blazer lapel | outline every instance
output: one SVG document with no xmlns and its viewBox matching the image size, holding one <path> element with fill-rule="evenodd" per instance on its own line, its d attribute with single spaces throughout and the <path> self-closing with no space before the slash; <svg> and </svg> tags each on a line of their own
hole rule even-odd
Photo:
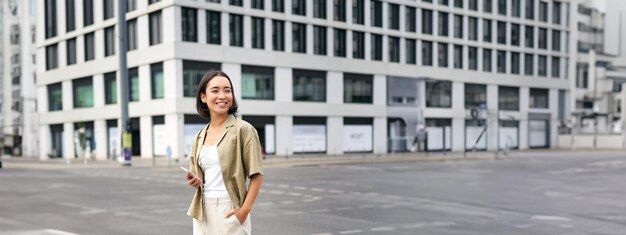
<svg viewBox="0 0 626 235">
<path fill-rule="evenodd" d="M 229 128 L 233 126 L 236 120 L 237 119 L 233 116 L 235 115 L 228 115 L 228 116 L 222 127 L 221 134 L 220 138 L 217 144 L 219 147 L 219 145 L 224 138 L 227 133 Z"/>
</svg>

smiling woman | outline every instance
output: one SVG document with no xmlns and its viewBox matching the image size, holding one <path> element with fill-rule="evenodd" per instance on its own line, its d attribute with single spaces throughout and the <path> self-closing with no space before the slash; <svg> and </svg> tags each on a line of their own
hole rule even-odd
<svg viewBox="0 0 626 235">
<path fill-rule="evenodd" d="M 233 89 L 232 83 L 228 75 L 220 71 L 209 71 L 204 75 L 199 84 L 196 94 L 196 108 L 199 115 L 209 119 L 209 123 L 194 136 L 190 153 L 190 171 L 186 173 L 185 178 L 190 186 L 197 189 L 187 213 L 193 219 L 193 234 L 251 234 L 250 211 L 261 186 L 263 172 L 261 158 L 261 150 L 259 138 L 255 129 L 248 123 L 234 116 L 238 108 Z M 249 184 L 246 188 L 246 182 L 250 178 Z"/>
</svg>

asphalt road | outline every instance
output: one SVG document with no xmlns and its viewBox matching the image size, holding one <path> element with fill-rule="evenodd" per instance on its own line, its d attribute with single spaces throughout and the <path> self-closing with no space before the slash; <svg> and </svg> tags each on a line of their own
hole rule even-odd
<svg viewBox="0 0 626 235">
<path fill-rule="evenodd" d="M 262 191 L 253 209 L 252 220 L 254 234 L 302 234 L 306 235 L 353 234 L 439 234 L 446 235 L 511 234 L 599 234 L 626 234 L 626 188 L 621 187 L 626 180 L 626 152 L 543 152 L 521 154 L 504 160 L 388 163 L 291 167 L 271 167 L 266 169 Z M 0 169 L 0 235 L 77 234 L 191 234 L 191 220 L 185 214 L 194 191 L 185 184 L 182 171 L 176 168 L 156 167 L 70 167 L 58 169 L 22 168 L 16 169 L 5 163 L 5 168 Z"/>
</svg>

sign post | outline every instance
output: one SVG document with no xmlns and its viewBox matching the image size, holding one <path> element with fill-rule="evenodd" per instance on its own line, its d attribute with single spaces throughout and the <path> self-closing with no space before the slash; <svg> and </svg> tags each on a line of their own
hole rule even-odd
<svg viewBox="0 0 626 235">
<path fill-rule="evenodd" d="M 121 159 L 122 165 L 127 166 L 131 166 L 132 146 L 132 134 L 129 132 L 124 132 L 122 136 L 122 157 Z"/>
</svg>

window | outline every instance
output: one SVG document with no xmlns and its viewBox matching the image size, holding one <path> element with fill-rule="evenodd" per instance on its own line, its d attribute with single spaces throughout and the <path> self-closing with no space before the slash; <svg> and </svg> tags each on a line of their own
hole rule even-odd
<svg viewBox="0 0 626 235">
<path fill-rule="evenodd" d="M 489 20 L 483 19 L 483 41 L 486 42 L 490 42 L 492 41 L 492 37 L 491 32 L 492 31 L 491 26 L 491 21 Z"/>
<path fill-rule="evenodd" d="M 510 30 L 511 38 L 511 45 L 518 46 L 520 46 L 520 25 L 518 24 L 511 24 L 511 32 Z"/>
<path fill-rule="evenodd" d="M 148 0 L 149 5 L 155 3 L 160 2 L 160 0 Z"/>
<path fill-rule="evenodd" d="M 76 108 L 93 107 L 93 90 L 92 77 L 86 77 L 84 78 L 76 79 L 72 81 L 73 93 L 73 107 Z"/>
<path fill-rule="evenodd" d="M 364 17 L 365 11 L 364 4 L 364 0 L 354 0 L 352 1 L 353 5 L 352 18 L 354 24 L 359 24 L 363 25 L 364 23 Z"/>
<path fill-rule="evenodd" d="M 406 53 L 406 63 L 409 64 L 416 64 L 416 40 L 414 39 L 405 39 Z"/>
<path fill-rule="evenodd" d="M 449 5 L 449 0 L 438 0 L 438 4 L 440 5 L 447 6 Z"/>
<path fill-rule="evenodd" d="M 433 62 L 433 49 L 432 42 L 428 41 L 422 41 L 422 65 L 427 66 L 432 66 Z"/>
<path fill-rule="evenodd" d="M 284 0 L 272 0 L 272 11 L 277 12 L 284 12 Z"/>
<path fill-rule="evenodd" d="M 496 55 L 497 59 L 497 72 L 500 73 L 506 73 L 506 53 L 507 52 L 498 50 Z"/>
<path fill-rule="evenodd" d="M 221 43 L 221 16 L 220 12 L 212 11 L 208 11 L 207 9 L 206 13 L 207 27 L 207 43 L 220 45 Z"/>
<path fill-rule="evenodd" d="M 431 34 L 433 33 L 433 29 L 432 24 L 433 24 L 432 15 L 433 14 L 431 10 L 426 10 L 422 9 L 422 33 L 425 34 Z"/>
<path fill-rule="evenodd" d="M 202 78 L 207 71 L 214 70 L 220 70 L 222 65 L 218 63 L 195 61 L 187 60 L 183 60 L 183 97 L 195 97 L 197 87 Z"/>
<path fill-rule="evenodd" d="M 486 87 L 485 85 L 466 83 L 465 86 L 465 109 L 480 108 L 484 109 L 488 107 L 487 106 L 486 101 L 487 103 L 487 96 Z"/>
<path fill-rule="evenodd" d="M 104 73 L 105 98 L 105 104 L 116 104 L 117 102 L 117 89 L 116 76 L 116 72 L 114 72 Z"/>
<path fill-rule="evenodd" d="M 138 101 L 139 99 L 139 90 L 140 88 L 139 83 L 139 79 L 138 68 L 136 67 L 128 69 L 128 89 L 129 93 L 128 97 L 129 101 Z M 197 87 L 197 82 L 196 85 Z"/>
<path fill-rule="evenodd" d="M 463 46 L 459 45 L 454 45 L 454 60 L 453 58 L 454 64 L 454 68 L 462 69 L 463 67 Z"/>
<path fill-rule="evenodd" d="M 444 43 L 438 43 L 438 66 L 441 67 L 448 67 L 448 44 Z"/>
<path fill-rule="evenodd" d="M 507 9 L 506 2 L 510 0 L 498 0 L 498 14 L 502 15 L 506 15 L 507 11 Z"/>
<path fill-rule="evenodd" d="M 547 49 L 548 42 L 546 41 L 548 40 L 547 35 L 547 29 L 543 28 L 539 28 L 539 32 L 538 30 L 539 36 L 538 34 L 539 40 L 539 45 L 538 45 L 540 49 Z"/>
<path fill-rule="evenodd" d="M 149 27 L 150 33 L 149 31 L 150 37 L 149 39 L 150 45 L 160 44 L 162 39 L 161 18 L 161 11 L 157 11 L 159 12 L 154 12 L 149 14 Z"/>
<path fill-rule="evenodd" d="M 552 33 L 552 50 L 555 51 L 560 51 L 560 31 L 558 30 L 553 30 Z"/>
<path fill-rule="evenodd" d="M 292 0 L 292 14 L 294 15 L 298 15 L 305 16 L 306 14 L 306 0 Z"/>
<path fill-rule="evenodd" d="M 234 14 L 229 14 L 230 20 L 229 29 L 230 27 L 230 46 L 243 47 L 243 17 L 242 15 Z"/>
<path fill-rule="evenodd" d="M 320 71 L 305 70 L 293 69 L 293 101 L 303 101 L 326 102 L 326 72 Z"/>
<path fill-rule="evenodd" d="M 346 1 L 344 0 L 334 0 L 334 20 L 336 21 L 345 22 L 346 20 Z"/>
<path fill-rule="evenodd" d="M 297 23 L 292 22 L 292 31 L 293 43 L 292 41 L 293 49 L 292 47 L 293 52 L 298 53 L 306 53 L 306 26 L 305 24 Z"/>
<path fill-rule="evenodd" d="M 85 61 L 89 61 L 94 59 L 95 57 L 95 45 L 94 38 L 95 40 L 94 34 L 93 32 L 84 35 Z"/>
<path fill-rule="evenodd" d="M 588 82 L 589 66 L 585 64 L 577 64 L 576 84 L 576 87 L 579 88 L 587 88 L 588 86 Z"/>
<path fill-rule="evenodd" d="M 535 47 L 534 46 L 534 34 L 533 27 L 531 26 L 525 26 L 525 46 L 531 48 Z"/>
<path fill-rule="evenodd" d="M 127 0 L 126 3 L 126 12 L 130 12 L 136 10 L 136 0 Z"/>
<path fill-rule="evenodd" d="M 492 11 L 492 7 L 493 5 L 492 0 L 483 0 L 483 12 L 487 13 L 491 13 Z"/>
<path fill-rule="evenodd" d="M 521 15 L 521 10 L 520 1 L 522 0 L 511 0 L 512 4 L 511 3 L 512 11 L 512 16 L 515 17 L 519 18 Z"/>
<path fill-rule="evenodd" d="M 278 51 L 284 51 L 284 39 L 285 35 L 284 30 L 284 21 L 274 20 L 272 20 L 272 25 L 273 29 L 272 30 L 273 50 Z"/>
<path fill-rule="evenodd" d="M 127 51 L 131 51 L 137 49 L 137 19 L 132 19 L 134 20 L 127 21 Z"/>
<path fill-rule="evenodd" d="M 546 2 L 540 1 L 539 4 L 540 4 L 539 13 L 539 20 L 542 22 L 548 22 L 548 3 Z"/>
<path fill-rule="evenodd" d="M 242 98 L 247 99 L 274 100 L 274 68 L 268 67 L 252 66 L 242 65 L 242 75 L 241 79 L 242 85 Z"/>
<path fill-rule="evenodd" d="M 399 5 L 389 3 L 391 4 L 388 4 L 389 13 L 388 18 L 389 16 L 389 28 L 399 30 L 400 28 L 400 18 Z"/>
<path fill-rule="evenodd" d="M 75 1 L 73 0 L 65 0 L 66 12 L 66 32 L 70 32 L 75 30 Z M 47 10 L 48 1 L 46 1 L 46 28 L 50 22 L 53 23 L 55 22 L 49 20 Z M 53 1 L 51 2 L 55 2 L 57 1 Z"/>
<path fill-rule="evenodd" d="M 539 55 L 538 58 L 538 75 L 541 76 L 547 76 L 547 57 L 542 55 Z"/>
<path fill-rule="evenodd" d="M 511 55 L 511 73 L 514 74 L 520 74 L 520 54 L 516 52 L 512 52 Z"/>
<path fill-rule="evenodd" d="M 534 1 L 536 0 L 526 0 L 525 8 L 526 18 L 527 19 L 534 19 Z"/>
<path fill-rule="evenodd" d="M 383 42 L 382 41 L 382 35 L 376 34 L 371 34 L 371 60 L 382 61 L 383 54 L 382 53 Z"/>
<path fill-rule="evenodd" d="M 63 94 L 62 89 L 62 85 L 59 81 L 59 83 L 51 84 L 47 86 L 48 94 L 48 111 L 55 111 L 62 110 L 63 108 L 63 100 L 62 98 Z"/>
<path fill-rule="evenodd" d="M 339 57 L 346 57 L 346 31 L 342 29 L 334 29 L 334 56 Z"/>
<path fill-rule="evenodd" d="M 376 0 L 372 0 L 370 3 L 371 26 L 378 27 L 383 27 L 382 10 L 382 2 Z"/>
<path fill-rule="evenodd" d="M 533 55 L 531 54 L 525 54 L 524 66 L 525 68 L 525 75 L 534 75 L 533 60 Z"/>
<path fill-rule="evenodd" d="M 504 22 L 498 21 L 497 24 L 497 40 L 498 44 L 506 44 L 506 33 L 507 35 L 506 28 L 506 23 Z"/>
<path fill-rule="evenodd" d="M 475 11 L 479 10 L 478 9 L 478 0 L 469 0 L 469 9 Z"/>
<path fill-rule="evenodd" d="M 58 68 L 58 44 L 51 44 L 53 45 L 46 46 L 46 70 L 50 70 L 53 69 Z"/>
<path fill-rule="evenodd" d="M 313 0 L 313 16 L 314 18 L 318 18 L 325 19 L 326 17 L 326 0 Z M 304 13 L 301 15 L 305 15 Z"/>
<path fill-rule="evenodd" d="M 389 43 L 389 61 L 399 63 L 400 61 L 400 39 L 397 37 L 388 37 Z"/>
<path fill-rule="evenodd" d="M 365 57 L 365 35 L 363 32 L 353 31 L 353 38 L 352 36 L 353 42 L 353 58 L 356 59 L 364 59 Z"/>
<path fill-rule="evenodd" d="M 192 8 L 183 7 L 181 8 L 182 12 L 182 40 L 184 41 L 193 42 L 197 42 L 197 13 L 196 9 Z"/>
<path fill-rule="evenodd" d="M 103 20 L 106 20 L 114 17 L 115 13 L 114 15 L 115 10 L 114 7 L 113 0 L 103 0 Z"/>
<path fill-rule="evenodd" d="M 252 3 L 251 7 L 254 9 L 258 9 L 263 10 L 264 8 L 264 0 L 252 0 L 251 3 Z"/>
<path fill-rule="evenodd" d="M 452 101 L 452 82 L 448 81 L 426 81 L 426 107 L 450 108 Z"/>
<path fill-rule="evenodd" d="M 322 26 L 313 26 L 313 36 L 314 42 L 313 40 L 314 46 L 314 54 L 319 55 L 326 55 L 327 53 L 327 28 Z"/>
<path fill-rule="evenodd" d="M 552 63 L 551 70 L 553 79 L 554 78 L 559 78 L 560 76 L 560 58 L 558 57 L 552 57 Z"/>
<path fill-rule="evenodd" d="M 478 39 L 478 19 L 475 17 L 469 17 L 468 20 L 468 25 L 469 29 L 468 30 L 469 36 L 469 40 L 477 41 Z"/>
<path fill-rule="evenodd" d="M 76 38 L 71 38 L 66 41 L 66 49 L 67 61 L 67 65 L 72 65 L 77 63 L 76 52 Z"/>
<path fill-rule="evenodd" d="M 477 70 L 478 68 L 478 61 L 477 63 L 478 57 L 478 49 L 475 47 L 468 47 L 468 60 L 469 64 L 468 65 L 470 70 Z"/>
<path fill-rule="evenodd" d="M 405 15 L 406 13 L 405 20 L 406 20 L 405 24 L 405 28 L 406 32 L 416 32 L 416 10 L 414 7 L 410 7 L 406 6 L 405 9 Z"/>
<path fill-rule="evenodd" d="M 48 38 L 55 37 L 57 34 L 56 22 L 57 20 L 56 4 L 56 0 L 45 0 L 45 33 L 46 39 Z"/>
<path fill-rule="evenodd" d="M 529 107 L 532 108 L 542 108 L 546 109 L 549 108 L 549 90 L 547 89 L 541 89 L 531 88 L 530 91 Z"/>
<path fill-rule="evenodd" d="M 512 87 L 500 86 L 498 90 L 499 101 L 498 103 L 499 107 L 497 107 L 501 110 L 506 110 L 515 111 L 519 110 L 519 89 L 516 87 Z"/>
<path fill-rule="evenodd" d="M 111 26 L 104 29 L 105 53 L 105 57 L 116 54 L 115 53 L 115 33 L 114 26 Z"/>
<path fill-rule="evenodd" d="M 463 38 L 463 16 L 454 14 L 454 37 L 457 38 Z"/>
<path fill-rule="evenodd" d="M 265 33 L 264 26 L 264 19 L 262 18 L 256 17 L 252 17 L 252 48 L 263 49 L 265 44 L 264 37 L 265 39 L 264 31 Z"/>
<path fill-rule="evenodd" d="M 163 63 L 156 63 L 150 65 L 151 77 L 151 95 L 152 99 L 159 99 L 164 98 L 164 82 Z"/>
<path fill-rule="evenodd" d="M 243 0 L 229 0 L 229 4 L 232 6 L 243 6 Z"/>
<path fill-rule="evenodd" d="M 438 14 L 439 18 L 438 19 L 438 35 L 441 36 L 447 36 L 449 35 L 448 30 L 449 32 L 449 28 L 448 13 L 440 12 Z"/>
<path fill-rule="evenodd" d="M 367 103 L 371 104 L 373 101 L 373 76 L 371 75 L 358 74 L 344 73 L 344 103 Z"/>
<path fill-rule="evenodd" d="M 559 24 L 561 23 L 561 2 L 553 1 L 553 23 L 558 25 Z"/>
<path fill-rule="evenodd" d="M 83 0 L 83 19 L 84 27 L 91 25 L 94 23 L 93 6 L 93 0 Z"/>
<path fill-rule="evenodd" d="M 463 8 L 463 1 L 465 0 L 454 0 L 454 7 L 461 8 Z"/>
<path fill-rule="evenodd" d="M 491 50 L 489 49 L 483 49 L 483 71 L 487 72 L 491 72 L 492 70 L 491 57 L 492 59 Z"/>
</svg>

